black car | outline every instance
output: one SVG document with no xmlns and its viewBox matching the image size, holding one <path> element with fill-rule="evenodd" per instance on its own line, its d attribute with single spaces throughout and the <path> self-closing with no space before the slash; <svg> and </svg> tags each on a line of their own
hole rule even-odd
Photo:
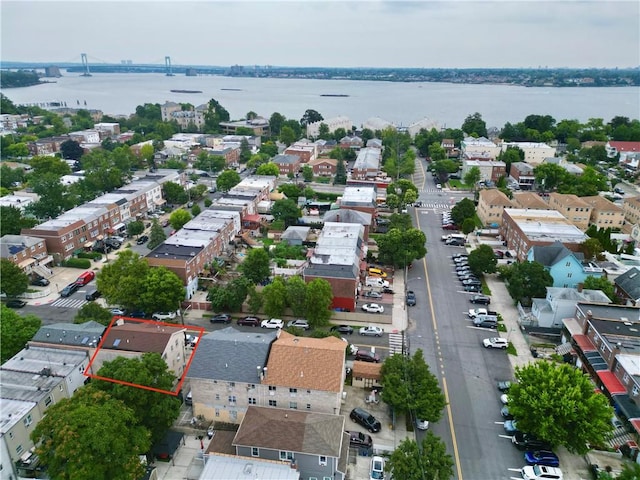
<svg viewBox="0 0 640 480">
<path fill-rule="evenodd" d="M 134 318 L 139 318 L 143 319 L 146 318 L 146 312 L 142 311 L 131 311 L 133 312 L 129 312 L 127 316 Z"/>
<path fill-rule="evenodd" d="M 476 293 L 481 291 L 481 286 L 475 285 L 465 285 L 464 288 L 464 290 L 468 292 L 472 292 Z"/>
<path fill-rule="evenodd" d="M 8 300 L 5 305 L 10 308 L 22 308 L 27 305 L 27 302 L 21 300 L 15 299 L 11 300 Z"/>
<path fill-rule="evenodd" d="M 408 290 L 406 294 L 406 304 L 409 306 L 415 306 L 416 304 L 416 296 L 414 292 L 410 290 Z"/>
<path fill-rule="evenodd" d="M 478 327 L 496 329 L 497 327 L 497 321 L 488 319 L 489 320 L 483 320 L 477 323 L 474 322 L 474 326 Z"/>
<path fill-rule="evenodd" d="M 357 432 L 347 432 L 350 437 L 350 447 L 360 448 L 361 447 L 368 448 L 372 447 L 372 436 L 368 435 L 361 432 Z"/>
<path fill-rule="evenodd" d="M 474 295 L 470 300 L 471 303 L 478 304 L 489 305 L 491 302 L 490 298 L 486 296 L 482 295 Z"/>
<path fill-rule="evenodd" d="M 520 432 L 516 432 L 512 438 L 512 443 L 520 450 L 551 450 L 551 446 L 548 442 L 538 439 L 531 435 L 526 433 Z"/>
<path fill-rule="evenodd" d="M 50 282 L 48 279 L 42 278 L 41 277 L 36 279 L 35 279 L 30 282 L 32 286 L 43 286 L 41 287 L 47 286 L 51 283 Z"/>
<path fill-rule="evenodd" d="M 145 243 L 149 240 L 149 237 L 146 235 L 141 235 L 136 241 L 137 245 L 141 245 Z"/>
<path fill-rule="evenodd" d="M 389 287 L 383 287 L 382 290 L 383 293 L 394 294 L 394 290 Z"/>
<path fill-rule="evenodd" d="M 63 298 L 71 296 L 74 293 L 80 288 L 80 285 L 74 282 L 68 285 L 61 290 L 60 295 Z"/>
<path fill-rule="evenodd" d="M 212 323 L 223 323 L 227 324 L 231 323 L 231 316 L 228 314 L 219 314 L 214 316 L 210 319 L 211 324 Z"/>
<path fill-rule="evenodd" d="M 355 360 L 360 361 L 378 363 L 380 362 L 380 356 L 376 353 L 372 352 L 368 350 L 358 350 L 355 355 Z"/>
<path fill-rule="evenodd" d="M 238 325 L 249 326 L 257 327 L 260 326 L 261 321 L 258 317 L 252 316 L 249 316 L 238 319 L 237 322 Z M 227 323 L 229 322 L 224 322 Z"/>
<path fill-rule="evenodd" d="M 94 291 L 87 292 L 85 296 L 85 298 L 87 301 L 91 301 L 95 300 L 101 296 L 101 292 L 97 290 L 92 290 Z"/>
<path fill-rule="evenodd" d="M 360 408 L 355 408 L 350 412 L 350 417 L 352 421 L 359 424 L 368 430 L 368 431 L 373 433 L 381 431 L 381 423 L 372 415 L 368 412 Z"/>
<path fill-rule="evenodd" d="M 348 334 L 349 335 L 353 334 L 354 330 L 352 326 L 346 325 L 335 325 L 330 328 L 330 331 L 334 332 L 336 331 L 340 333 Z"/>
</svg>

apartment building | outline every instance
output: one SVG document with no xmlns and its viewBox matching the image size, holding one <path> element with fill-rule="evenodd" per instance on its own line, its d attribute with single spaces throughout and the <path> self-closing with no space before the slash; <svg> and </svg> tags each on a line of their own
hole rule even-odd
<svg viewBox="0 0 640 480">
<path fill-rule="evenodd" d="M 69 134 L 70 139 L 75 141 L 81 144 L 97 144 L 101 141 L 99 132 L 94 129 L 86 130 L 71 132 Z"/>
<path fill-rule="evenodd" d="M 512 202 L 504 193 L 497 189 L 482 189 L 479 193 L 477 212 L 478 216 L 484 226 L 502 225 L 502 215 L 505 208 L 512 208 L 515 206 Z"/>
<path fill-rule="evenodd" d="M 270 136 L 270 131 L 269 120 L 262 117 L 257 117 L 250 120 L 244 120 L 232 122 L 220 122 L 220 126 L 224 134 L 228 134 L 237 135 L 240 128 L 248 128 L 253 130 L 253 135 L 261 137 L 264 136 Z"/>
<path fill-rule="evenodd" d="M 544 210 L 551 210 L 551 208 L 547 202 L 539 195 L 537 193 L 529 192 L 514 192 L 513 195 L 512 202 L 515 208 L 521 209 Z"/>
<path fill-rule="evenodd" d="M 590 218 L 591 218 L 592 206 L 581 198 L 571 194 L 562 194 L 553 192 L 549 194 L 548 199 L 549 206 L 562 214 L 573 224 L 582 231 L 586 231 L 589 226 Z"/>
<path fill-rule="evenodd" d="M 293 144 L 286 148 L 283 153 L 286 155 L 295 155 L 299 157 L 302 164 L 307 164 L 311 162 L 316 160 L 318 156 L 318 147 L 316 144 L 309 142 L 304 142 L 300 141 Z"/>
<path fill-rule="evenodd" d="M 496 182 L 501 178 L 506 176 L 506 165 L 504 162 L 492 160 L 483 161 L 479 160 L 463 160 L 461 175 L 463 179 L 470 169 L 476 167 L 480 172 L 480 181 L 497 183 Z"/>
<path fill-rule="evenodd" d="M 8 260 L 22 269 L 24 273 L 28 275 L 35 274 L 44 278 L 51 277 L 50 267 L 53 262 L 53 257 L 48 253 L 45 241 L 40 238 L 23 235 L 4 235 L 0 240 L 0 258 Z"/>
<path fill-rule="evenodd" d="M 608 200 L 602 196 L 596 195 L 597 196 L 581 197 L 581 200 L 585 202 L 591 206 L 590 225 L 594 225 L 598 228 L 611 228 L 615 230 L 621 230 L 625 222 L 624 213 L 623 208 Z"/>
<path fill-rule="evenodd" d="M 294 176 L 301 170 L 302 164 L 300 157 L 298 155 L 284 154 L 279 154 L 272 158 L 271 162 L 278 166 L 280 175 L 287 176 Z"/>
<path fill-rule="evenodd" d="M 208 109 L 208 104 L 202 104 L 197 107 L 185 110 L 182 104 L 168 101 L 161 105 L 161 113 L 162 121 L 168 122 L 175 121 L 182 128 L 193 126 L 200 129 L 204 126 L 205 120 L 205 114 Z"/>
<path fill-rule="evenodd" d="M 347 116 L 338 116 L 329 119 L 325 119 L 318 122 L 314 122 L 307 124 L 306 136 L 312 138 L 317 138 L 320 134 L 320 125 L 323 124 L 328 125 L 329 133 L 333 133 L 337 130 L 341 128 L 345 129 L 345 131 L 351 131 L 352 127 L 352 123 Z"/>
<path fill-rule="evenodd" d="M 538 142 L 503 142 L 500 147 L 502 152 L 506 151 L 510 147 L 514 148 L 516 147 L 524 152 L 524 162 L 536 167 L 535 166 L 543 163 L 546 158 L 555 157 L 556 153 L 556 149 L 544 143 Z"/>
<path fill-rule="evenodd" d="M 465 137 L 461 142 L 461 154 L 463 158 L 474 158 L 479 157 L 488 160 L 495 160 L 501 151 L 501 148 L 492 141 L 484 137 L 475 138 L 473 137 Z"/>
<path fill-rule="evenodd" d="M 511 164 L 509 172 L 509 178 L 515 182 L 520 190 L 531 190 L 534 188 L 535 180 L 535 176 L 533 170 L 533 166 L 524 162 L 515 162 Z"/>
<path fill-rule="evenodd" d="M 640 224 L 640 196 L 637 197 L 625 198 L 623 202 L 622 207 L 624 215 L 626 222 L 632 225 Z"/>
<path fill-rule="evenodd" d="M 338 160 L 334 159 L 326 158 L 321 158 L 310 161 L 309 164 L 313 171 L 314 176 L 331 177 L 335 176 L 337 169 Z"/>
<path fill-rule="evenodd" d="M 382 157 L 381 150 L 377 148 L 366 147 L 368 148 L 363 148 L 359 151 L 353 166 L 351 178 L 355 180 L 369 180 L 373 179 L 379 175 Z"/>
<path fill-rule="evenodd" d="M 49 156 L 59 152 L 62 143 L 71 139 L 67 134 L 63 136 L 59 136 L 43 138 L 36 140 L 37 141 L 27 143 L 27 147 L 30 155 L 37 156 Z"/>
</svg>

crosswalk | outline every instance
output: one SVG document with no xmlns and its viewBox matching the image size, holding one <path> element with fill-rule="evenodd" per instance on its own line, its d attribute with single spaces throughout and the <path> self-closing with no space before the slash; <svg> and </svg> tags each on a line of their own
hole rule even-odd
<svg viewBox="0 0 640 480">
<path fill-rule="evenodd" d="M 403 344 L 403 335 L 396 333 L 389 333 L 389 345 L 390 355 L 395 354 L 403 354 L 402 342 Z"/>
<path fill-rule="evenodd" d="M 451 209 L 451 205 L 446 203 L 429 203 L 423 202 L 421 207 L 417 207 L 417 208 L 428 209 L 442 209 L 449 210 Z"/>
<path fill-rule="evenodd" d="M 73 308 L 80 309 L 84 304 L 88 303 L 87 300 L 82 299 L 60 298 L 49 304 L 52 306 L 62 308 Z"/>
</svg>

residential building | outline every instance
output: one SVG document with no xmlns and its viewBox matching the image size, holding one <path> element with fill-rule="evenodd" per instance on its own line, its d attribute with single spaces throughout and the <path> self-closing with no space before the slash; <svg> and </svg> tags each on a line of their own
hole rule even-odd
<svg viewBox="0 0 640 480">
<path fill-rule="evenodd" d="M 70 139 L 75 141 L 80 144 L 97 144 L 101 141 L 99 132 L 94 129 L 92 130 L 87 130 L 71 132 L 69 134 Z"/>
<path fill-rule="evenodd" d="M 342 197 L 338 198 L 338 202 L 339 208 L 346 209 L 351 209 L 370 214 L 374 220 L 377 218 L 377 187 L 371 186 L 353 186 L 347 185 L 344 189 Z"/>
<path fill-rule="evenodd" d="M 424 118 L 411 124 L 407 127 L 407 131 L 409 135 L 410 135 L 412 139 L 422 130 L 430 131 L 433 129 L 440 132 L 440 125 L 435 121 L 428 118 Z"/>
<path fill-rule="evenodd" d="M 365 243 L 369 238 L 369 234 L 375 226 L 373 217 L 370 213 L 348 208 L 340 208 L 327 211 L 323 217 L 323 222 L 329 222 L 353 224 L 360 224 L 364 226 L 364 237 Z"/>
<path fill-rule="evenodd" d="M 533 166 L 524 162 L 515 162 L 511 164 L 509 172 L 509 178 L 517 184 L 519 189 L 524 190 L 531 190 L 534 188 L 535 180 L 535 176 L 533 172 Z"/>
<path fill-rule="evenodd" d="M 50 156 L 61 151 L 60 150 L 62 143 L 71 139 L 68 135 L 43 138 L 27 143 L 27 147 L 31 156 Z"/>
<path fill-rule="evenodd" d="M 382 157 L 381 150 L 377 148 L 364 148 L 359 151 L 353 166 L 351 174 L 351 178 L 357 180 L 371 180 L 380 175 L 380 168 Z"/>
<path fill-rule="evenodd" d="M 250 406 L 233 440 L 237 455 L 272 460 L 291 461 L 291 467 L 296 469 L 303 479 L 320 478 L 330 478 L 334 480 L 345 480 L 349 439 L 345 432 L 346 424 L 344 416 L 282 409 Z"/>
<path fill-rule="evenodd" d="M 591 206 L 590 225 L 593 225 L 600 229 L 611 228 L 614 230 L 621 230 L 625 222 L 625 220 L 623 208 L 608 200 L 602 196 L 598 195 L 595 196 L 581 197 L 581 200 L 585 202 Z"/>
<path fill-rule="evenodd" d="M 592 208 L 590 204 L 586 202 L 578 196 L 571 194 L 562 194 L 553 192 L 548 195 L 548 202 L 550 207 L 558 211 L 574 225 L 582 231 L 586 231 L 589 226 L 589 222 L 591 217 L 591 212 Z"/>
<path fill-rule="evenodd" d="M 391 129 L 395 131 L 397 130 L 396 126 L 392 123 L 388 121 L 378 117 L 369 117 L 362 125 L 362 129 L 368 129 L 374 132 L 379 131 L 383 131 L 387 129 Z"/>
<path fill-rule="evenodd" d="M 477 167 L 480 172 L 480 181 L 496 183 L 501 178 L 506 176 L 506 165 L 504 162 L 491 160 L 486 161 L 476 160 L 463 160 L 461 175 L 463 179 L 471 168 Z"/>
<path fill-rule="evenodd" d="M 516 252 L 516 256 L 519 261 L 525 260 L 531 247 L 535 245 L 548 245 L 559 241 L 570 250 L 576 252 L 582 251 L 582 244 L 588 237 L 559 212 L 554 210 L 533 210 L 504 208 L 501 236 L 507 244 L 507 248 Z"/>
<path fill-rule="evenodd" d="M 336 175 L 337 169 L 338 160 L 329 158 L 319 158 L 308 162 L 309 166 L 312 168 L 314 176 L 328 177 L 332 177 Z"/>
<path fill-rule="evenodd" d="M 372 138 L 368 140 L 367 141 L 365 146 L 369 148 L 376 148 L 381 150 L 383 147 L 382 140 L 377 138 Z"/>
<path fill-rule="evenodd" d="M 504 152 L 510 147 L 514 148 L 516 147 L 524 152 L 524 162 L 534 166 L 541 164 L 545 158 L 555 157 L 556 149 L 544 143 L 538 142 L 503 142 L 501 145 L 501 151 Z"/>
<path fill-rule="evenodd" d="M 198 107 L 188 109 L 184 109 L 183 104 L 168 101 L 161 105 L 161 113 L 162 121 L 167 122 L 175 121 L 181 128 L 187 128 L 191 126 L 194 126 L 199 129 L 203 128 L 205 121 L 205 114 L 208 109 L 208 105 L 206 104 L 199 105 Z"/>
<path fill-rule="evenodd" d="M 500 190 L 493 188 L 495 189 L 483 189 L 479 191 L 477 210 L 478 217 L 484 226 L 498 226 L 502 224 L 502 219 L 504 208 L 512 208 L 515 206 L 508 197 Z"/>
<path fill-rule="evenodd" d="M 104 138 L 119 135 L 121 132 L 119 123 L 111 122 L 101 122 L 94 124 L 94 129 L 100 133 L 101 138 Z"/>
<path fill-rule="evenodd" d="M 34 194 L 31 195 L 27 194 L 26 195 L 19 191 L 14 193 L 0 197 L 0 206 L 5 207 L 13 207 L 23 211 L 27 206 L 36 201 L 38 196 Z"/>
<path fill-rule="evenodd" d="M 311 228 L 304 226 L 290 226 L 281 234 L 281 241 L 285 242 L 289 245 L 301 246 L 308 240 Z"/>
<path fill-rule="evenodd" d="M 48 347 L 55 348 L 59 350 L 76 351 L 84 352 L 90 359 L 93 355 L 106 329 L 104 325 L 94 321 L 90 321 L 82 324 L 66 323 L 57 323 L 42 326 L 28 343 L 29 347 Z"/>
<path fill-rule="evenodd" d="M 238 129 L 243 128 L 243 129 L 248 128 L 253 130 L 253 135 L 261 137 L 264 136 L 270 136 L 269 120 L 262 117 L 257 117 L 250 120 L 244 120 L 232 122 L 220 122 L 220 126 L 224 134 L 231 134 L 235 135 L 238 134 Z"/>
<path fill-rule="evenodd" d="M 607 152 L 607 156 L 610 158 L 615 158 L 618 154 L 620 163 L 624 162 L 628 156 L 632 156 L 636 154 L 640 153 L 640 142 L 634 141 L 610 141 L 606 143 L 605 148 Z"/>
<path fill-rule="evenodd" d="M 317 138 L 320 134 L 320 125 L 324 124 L 329 128 L 329 133 L 333 133 L 337 130 L 341 128 L 348 132 L 352 130 L 352 123 L 347 116 L 338 116 L 333 118 L 325 119 L 321 120 L 323 121 L 314 122 L 307 124 L 306 131 L 306 136 L 312 138 Z"/>
<path fill-rule="evenodd" d="M 557 240 L 555 243 L 548 245 L 535 245 L 528 251 L 527 261 L 536 262 L 542 264 L 545 268 L 550 273 L 554 280 L 553 287 L 572 288 L 580 288 L 584 281 L 589 277 L 593 277 L 600 278 L 604 273 L 603 269 L 594 262 L 585 261 L 582 252 L 573 252 L 567 248 Z"/>
<path fill-rule="evenodd" d="M 355 135 L 348 135 L 339 140 L 339 144 L 340 148 L 347 150 L 353 150 L 357 151 L 361 149 L 364 145 L 363 140 L 359 137 Z"/>
<path fill-rule="evenodd" d="M 307 283 L 317 278 L 321 278 L 328 281 L 332 288 L 333 299 L 331 308 L 339 308 L 354 312 L 356 305 L 356 299 L 360 273 L 360 262 L 366 255 L 366 244 L 364 238 L 364 226 L 360 224 L 353 224 L 325 222 L 323 228 L 318 237 L 316 245 L 309 258 L 309 262 L 304 271 L 303 277 Z"/>
<path fill-rule="evenodd" d="M 279 169 L 280 175 L 287 176 L 295 176 L 299 172 L 302 167 L 300 157 L 296 155 L 291 155 L 279 154 L 272 158 L 271 162 L 277 165 Z"/>
<path fill-rule="evenodd" d="M 492 141 L 484 137 L 475 138 L 473 137 L 465 137 L 461 142 L 461 156 L 467 155 L 470 159 L 479 155 L 488 160 L 495 160 L 501 151 L 501 148 Z"/>
<path fill-rule="evenodd" d="M 250 475 L 256 475 L 252 478 L 258 479 L 281 480 L 300 480 L 300 474 L 295 470 L 291 468 L 290 462 L 267 460 L 262 460 L 258 458 L 249 458 L 226 454 L 219 453 L 215 453 L 209 448 L 204 457 L 204 465 L 198 480 L 214 480 L 241 479 Z M 215 440 L 223 436 L 222 434 L 231 433 L 235 434 L 235 432 L 230 432 L 216 431 Z M 232 439 L 228 441 L 231 443 Z"/>
<path fill-rule="evenodd" d="M 557 287 L 546 287 L 546 298 L 533 298 L 530 314 L 525 318 L 520 318 L 520 323 L 527 328 L 532 327 L 559 329 L 563 328 L 563 319 L 574 316 L 576 303 L 581 302 L 590 302 L 606 304 L 611 303 L 610 299 L 600 290 L 593 290 Z"/>
<path fill-rule="evenodd" d="M 513 192 L 512 202 L 515 208 L 521 209 L 542 210 L 553 210 L 549 205 L 538 193 L 526 192 Z"/>
<path fill-rule="evenodd" d="M 307 164 L 311 162 L 316 160 L 318 156 L 318 149 L 317 145 L 308 141 L 300 141 L 291 145 L 285 149 L 283 153 L 286 155 L 295 155 L 299 157 L 302 164 Z"/>
<path fill-rule="evenodd" d="M 250 405 L 268 406 L 269 389 L 261 385 L 271 346 L 276 337 L 276 332 L 261 330 L 255 334 L 238 331 L 232 326 L 206 334 L 200 339 L 187 375 L 191 388 L 194 416 L 203 416 L 206 420 L 233 423 L 240 423 Z"/>
<path fill-rule="evenodd" d="M 625 198 L 622 205 L 625 221 L 631 225 L 640 224 L 640 196 L 635 197 Z"/>
<path fill-rule="evenodd" d="M 640 306 L 640 270 L 636 267 L 632 267 L 624 273 L 615 278 L 614 282 L 616 297 L 627 305 L 636 306 Z"/>
<path fill-rule="evenodd" d="M 453 157 L 457 157 L 460 153 L 458 148 L 456 148 L 454 139 L 448 139 L 442 139 L 441 143 L 441 147 L 445 150 L 446 153 L 449 158 Z"/>
<path fill-rule="evenodd" d="M 542 164 L 554 164 L 559 166 L 565 170 L 569 174 L 575 177 L 581 176 L 584 172 L 583 168 L 577 164 L 568 161 L 564 158 L 558 157 L 548 157 L 543 160 Z"/>
<path fill-rule="evenodd" d="M 22 269 L 26 275 L 36 274 L 44 278 L 48 278 L 52 275 L 49 267 L 53 262 L 53 257 L 48 254 L 45 241 L 40 238 L 23 235 L 4 235 L 0 240 L 0 258 L 8 260 Z"/>
<path fill-rule="evenodd" d="M 330 152 L 335 148 L 337 147 L 337 141 L 332 139 L 328 140 L 319 139 L 314 142 L 318 147 L 318 151 L 319 155 L 326 154 Z"/>
<path fill-rule="evenodd" d="M 211 155 L 220 156 L 225 159 L 225 164 L 229 167 L 235 167 L 239 166 L 240 156 L 240 148 L 236 146 L 224 146 L 220 148 L 215 148 L 207 151 Z"/>
</svg>

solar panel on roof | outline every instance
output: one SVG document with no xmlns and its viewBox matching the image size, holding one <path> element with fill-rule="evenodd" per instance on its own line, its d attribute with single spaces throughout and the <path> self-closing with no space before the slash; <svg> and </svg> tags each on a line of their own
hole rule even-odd
<svg viewBox="0 0 640 480">
<path fill-rule="evenodd" d="M 121 339 L 117 339 L 113 342 L 113 346 L 115 347 L 119 346 L 119 345 L 121 341 Z"/>
<path fill-rule="evenodd" d="M 88 336 L 86 337 L 84 337 L 81 342 L 81 344 L 86 344 L 88 342 L 89 338 Z"/>
</svg>

